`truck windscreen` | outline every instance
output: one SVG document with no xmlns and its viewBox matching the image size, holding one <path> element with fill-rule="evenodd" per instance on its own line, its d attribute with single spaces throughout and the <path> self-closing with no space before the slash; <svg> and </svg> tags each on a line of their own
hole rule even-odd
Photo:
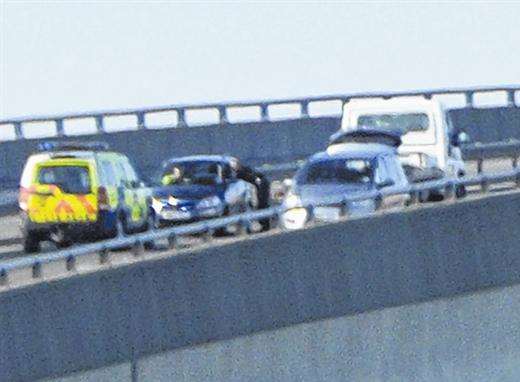
<svg viewBox="0 0 520 382">
<path fill-rule="evenodd" d="M 360 115 L 358 119 L 358 127 L 365 128 L 375 128 L 396 131 L 402 131 L 403 133 L 410 132 L 419 132 L 428 130 L 429 124 L 429 119 L 427 114 L 423 113 L 400 113 L 398 114 L 382 114 Z"/>
</svg>

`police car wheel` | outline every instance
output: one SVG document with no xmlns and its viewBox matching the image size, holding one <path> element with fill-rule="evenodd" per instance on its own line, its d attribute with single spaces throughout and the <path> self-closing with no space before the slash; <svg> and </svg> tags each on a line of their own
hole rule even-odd
<svg viewBox="0 0 520 382">
<path fill-rule="evenodd" d="M 23 242 L 23 244 L 24 252 L 29 253 L 35 253 L 40 251 L 40 240 L 33 234 L 28 234 L 24 237 Z"/>
<path fill-rule="evenodd" d="M 115 231 L 116 237 L 121 237 L 125 235 L 125 226 L 124 221 L 122 217 L 118 217 L 116 221 L 115 227 Z"/>
<path fill-rule="evenodd" d="M 69 247 L 73 245 L 73 241 L 66 237 L 64 237 L 61 241 L 57 242 L 56 243 L 57 248 L 62 249 L 68 248 Z"/>
<path fill-rule="evenodd" d="M 147 230 L 154 230 L 159 228 L 159 222 L 157 217 L 155 213 L 154 212 L 150 212 L 152 213 L 149 213 L 147 221 Z"/>
<path fill-rule="evenodd" d="M 149 213 L 149 215 L 147 221 L 147 231 L 149 231 L 157 229 L 159 225 L 155 213 Z M 155 249 L 155 241 L 153 240 L 149 240 L 151 241 L 146 241 L 144 244 L 144 248 L 147 250 Z"/>
</svg>

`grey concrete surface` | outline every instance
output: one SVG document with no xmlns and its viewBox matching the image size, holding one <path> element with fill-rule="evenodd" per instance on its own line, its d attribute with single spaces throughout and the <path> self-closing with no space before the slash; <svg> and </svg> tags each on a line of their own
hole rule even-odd
<svg viewBox="0 0 520 382">
<path fill-rule="evenodd" d="M 320 226 L 296 232 L 263 235 L 253 240 L 235 241 L 225 245 L 204 248 L 179 255 L 141 262 L 1 293 L 0 328 L 0 380 L 19 381 L 60 376 L 126 362 L 166 351 L 245 336 L 262 331 L 279 329 L 298 324 L 457 295 L 487 288 L 520 283 L 519 235 L 520 193 L 510 193 L 481 199 L 440 205 Z"/>
<path fill-rule="evenodd" d="M 137 382 L 201 381 L 407 381 L 435 382 L 450 381 L 517 382 L 520 377 L 520 286 L 505 288 L 419 304 L 391 308 L 355 315 L 317 321 L 177 350 L 147 357 L 137 362 Z"/>
<path fill-rule="evenodd" d="M 132 369 L 130 363 L 123 363 L 125 364 L 116 365 L 88 371 L 75 373 L 71 375 L 63 377 L 41 380 L 41 382 L 138 382 L 132 379 Z M 140 381 L 143 381 L 142 377 Z"/>
</svg>

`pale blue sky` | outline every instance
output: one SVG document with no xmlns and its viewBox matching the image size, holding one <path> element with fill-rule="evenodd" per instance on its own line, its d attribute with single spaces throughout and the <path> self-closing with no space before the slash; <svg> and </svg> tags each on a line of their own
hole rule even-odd
<svg viewBox="0 0 520 382">
<path fill-rule="evenodd" d="M 432 87 L 520 83 L 520 3 L 411 3 L 407 2 L 377 3 L 240 3 L 109 2 L 15 2 L 0 0 L 0 118 L 25 115 L 193 102 L 259 99 L 379 90 L 399 90 Z"/>
</svg>

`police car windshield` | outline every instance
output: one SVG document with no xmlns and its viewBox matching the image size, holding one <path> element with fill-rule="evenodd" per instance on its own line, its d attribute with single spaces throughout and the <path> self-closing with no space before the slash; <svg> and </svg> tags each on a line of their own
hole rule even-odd
<svg viewBox="0 0 520 382">
<path fill-rule="evenodd" d="M 207 161 L 195 161 L 193 162 L 186 162 L 172 163 L 166 166 L 162 175 L 162 183 L 168 185 L 182 185 L 186 186 L 193 185 L 213 185 L 221 183 L 222 175 L 222 171 L 221 167 L 218 163 Z"/>
<path fill-rule="evenodd" d="M 55 185 L 59 187 L 62 192 L 74 194 L 87 194 L 91 192 L 91 186 L 88 168 L 81 166 L 49 166 L 40 168 L 38 176 L 38 182 L 42 185 Z"/>
<path fill-rule="evenodd" d="M 308 164 L 297 177 L 296 182 L 300 185 L 309 185 L 333 183 L 346 184 L 368 184 L 372 182 L 374 173 L 372 164 L 369 159 L 327 159 Z"/>
<path fill-rule="evenodd" d="M 429 128 L 429 119 L 427 114 L 423 113 L 401 113 L 399 114 L 385 114 L 363 115 L 359 116 L 358 121 L 358 127 L 363 128 L 374 128 L 392 131 L 412 132 L 425 131 Z"/>
</svg>

